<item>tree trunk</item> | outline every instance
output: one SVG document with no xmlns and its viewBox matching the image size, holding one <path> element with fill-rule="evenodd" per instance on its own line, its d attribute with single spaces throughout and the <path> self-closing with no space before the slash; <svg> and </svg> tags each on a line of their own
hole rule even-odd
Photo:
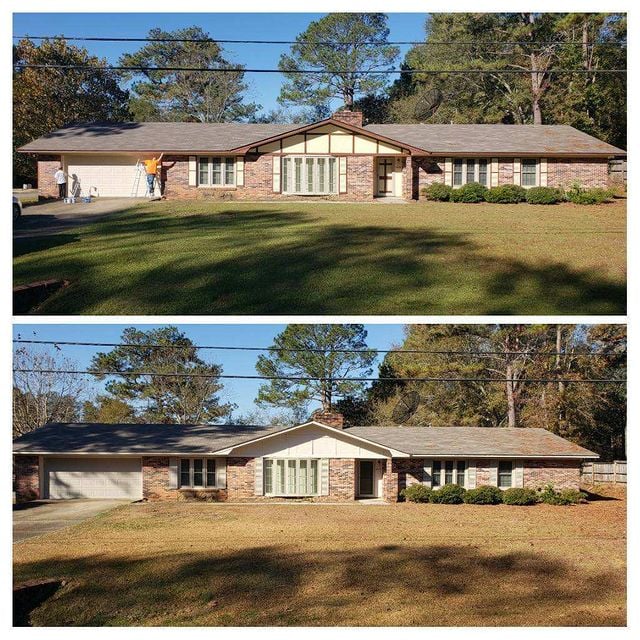
<svg viewBox="0 0 640 640">
<path fill-rule="evenodd" d="M 516 401 L 514 377 L 514 371 L 511 362 L 508 362 L 506 368 L 506 376 L 507 380 L 506 385 L 506 389 L 508 408 L 508 427 L 517 427 L 517 418 Z"/>
</svg>

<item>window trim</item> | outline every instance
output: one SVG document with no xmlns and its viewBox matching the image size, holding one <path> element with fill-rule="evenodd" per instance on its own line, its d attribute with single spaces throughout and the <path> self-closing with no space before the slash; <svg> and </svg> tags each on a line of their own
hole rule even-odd
<svg viewBox="0 0 640 640">
<path fill-rule="evenodd" d="M 263 492 L 265 496 L 274 497 L 312 497 L 321 495 L 321 461 L 319 458 L 295 457 L 265 457 L 263 461 Z M 282 483 L 282 491 L 277 490 L 276 476 L 279 462 L 284 466 L 284 477 Z M 303 493 L 300 489 L 301 482 L 300 469 L 300 462 L 307 464 L 305 484 L 307 491 Z M 295 483 L 294 492 L 290 491 L 291 484 L 290 471 L 292 464 L 295 471 Z M 309 484 L 313 484 L 313 463 L 315 463 L 315 491 L 309 491 Z M 267 491 L 267 478 L 268 468 L 270 468 L 271 478 L 271 490 Z"/>
<path fill-rule="evenodd" d="M 339 191 L 339 157 L 326 154 L 289 154 L 282 156 L 281 161 L 282 162 L 281 173 L 283 177 L 282 186 L 282 191 L 283 195 L 307 196 L 325 196 L 338 195 Z M 326 159 L 324 179 L 327 189 L 324 191 L 315 190 L 318 186 L 319 178 L 318 160 Z M 295 182 L 296 176 L 295 165 L 296 160 L 301 160 L 300 191 L 295 191 Z M 313 166 L 312 170 L 313 178 L 312 182 L 314 190 L 308 191 L 308 176 L 307 167 L 308 160 L 313 160 Z M 333 176 L 333 190 L 329 190 L 331 172 L 330 167 L 333 162 L 334 167 Z M 285 169 L 285 165 L 290 159 L 291 163 L 289 167 Z M 294 188 L 289 190 L 289 184 Z"/>
<path fill-rule="evenodd" d="M 237 179 L 236 156 L 223 156 L 217 155 L 207 156 L 201 155 L 196 157 L 196 179 L 198 188 L 213 189 L 229 189 L 237 187 Z M 221 162 L 221 175 L 223 182 L 220 184 L 213 184 L 213 159 L 219 159 Z M 208 183 L 202 183 L 200 180 L 200 168 L 201 160 L 207 160 L 207 175 Z M 226 168 L 229 161 L 233 170 L 231 183 L 226 183 L 226 177 L 227 173 Z"/>
<path fill-rule="evenodd" d="M 540 162 L 539 158 L 520 158 L 520 186 L 526 189 L 534 188 L 540 186 Z M 525 162 L 533 162 L 535 167 L 534 176 L 535 174 L 535 183 L 532 185 L 527 185 L 523 184 L 524 171 L 523 171 Z"/>
<path fill-rule="evenodd" d="M 442 459 L 435 459 L 431 461 L 431 484 L 432 488 L 441 488 L 449 484 L 458 485 L 458 464 L 464 464 L 464 475 L 463 484 L 457 486 L 467 487 L 469 483 L 469 465 L 467 459 L 455 459 L 446 458 Z M 454 480 L 450 483 L 446 483 L 446 463 L 452 463 L 452 478 Z M 434 467 L 439 463 L 440 469 L 438 476 L 439 480 L 438 484 L 435 483 L 435 474 Z"/>
<path fill-rule="evenodd" d="M 200 490 L 207 489 L 213 489 L 217 487 L 217 462 L 215 458 L 195 456 L 195 457 L 179 457 L 178 480 L 178 489 L 196 489 Z M 203 484 L 194 485 L 194 460 L 202 461 L 202 470 Z M 189 485 L 182 484 L 182 465 L 183 461 L 188 461 L 189 465 Z M 208 472 L 209 474 L 208 467 L 209 461 L 213 461 L 214 465 L 213 475 L 214 479 L 214 484 L 209 484 L 207 480 Z"/>
<path fill-rule="evenodd" d="M 482 156 L 483 157 L 463 157 L 465 158 L 456 157 L 452 158 L 451 186 L 456 189 L 470 183 L 467 179 L 468 165 L 470 161 L 474 163 L 474 178 L 471 182 L 480 183 L 480 162 L 485 160 L 485 171 L 486 181 L 483 186 L 490 188 L 491 172 L 491 158 Z M 458 185 L 456 182 L 456 163 L 460 162 L 461 174 L 461 181 Z"/>
</svg>

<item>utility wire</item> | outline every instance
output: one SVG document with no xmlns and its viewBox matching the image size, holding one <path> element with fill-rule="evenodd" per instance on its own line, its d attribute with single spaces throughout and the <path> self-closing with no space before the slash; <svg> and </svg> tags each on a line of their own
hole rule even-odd
<svg viewBox="0 0 640 640">
<path fill-rule="evenodd" d="M 357 74 L 361 75 L 420 74 L 436 75 L 445 74 L 463 75 L 480 74 L 529 74 L 534 73 L 545 74 L 591 74 L 595 73 L 616 74 L 627 74 L 627 69 L 552 69 L 535 71 L 524 69 L 473 69 L 465 70 L 459 69 L 437 70 L 406 69 L 356 70 L 351 69 L 341 70 L 287 69 L 289 70 L 261 68 L 230 67 L 212 68 L 203 67 L 145 66 L 113 65 L 102 66 L 98 65 L 47 64 L 16 63 L 12 66 L 18 69 L 55 69 L 62 70 L 133 71 L 144 72 L 148 71 L 177 72 L 232 73 L 254 73 L 263 74 L 270 73 L 293 74 Z"/>
<path fill-rule="evenodd" d="M 537 351 L 485 351 L 451 350 L 399 349 L 327 349 L 307 347 L 299 348 L 260 347 L 209 345 L 145 344 L 98 342 L 62 341 L 26 339 L 14 339 L 13 344 L 35 344 L 40 345 L 96 347 L 144 349 L 180 349 L 213 350 L 244 351 L 262 352 L 269 351 L 275 352 L 298 353 L 306 352 L 315 353 L 365 353 L 393 354 L 397 353 L 443 355 L 514 355 L 531 356 L 535 355 L 546 356 L 595 357 L 619 356 L 627 353 L 576 353 Z"/>
<path fill-rule="evenodd" d="M 20 369 L 14 369 L 14 373 L 31 373 L 81 375 L 101 376 L 105 377 L 114 376 L 132 377 L 140 376 L 190 378 L 222 379 L 271 380 L 276 380 L 306 382 L 318 381 L 331 382 L 345 381 L 366 382 L 455 382 L 514 383 L 528 382 L 535 383 L 602 383 L 626 383 L 625 379 L 606 378 L 600 379 L 586 378 L 582 379 L 542 378 L 491 378 L 407 377 L 346 377 L 285 376 L 237 375 L 230 374 L 178 373 L 136 372 L 73 370 L 47 369 Z"/>
</svg>

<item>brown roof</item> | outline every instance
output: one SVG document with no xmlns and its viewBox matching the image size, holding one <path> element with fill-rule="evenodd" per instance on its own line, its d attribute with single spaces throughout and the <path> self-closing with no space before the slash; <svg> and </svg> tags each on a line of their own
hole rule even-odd
<svg viewBox="0 0 640 640">
<path fill-rule="evenodd" d="M 248 148 L 259 142 L 318 125 L 268 124 L 168 122 L 146 122 L 117 124 L 97 123 L 71 125 L 55 131 L 21 147 L 19 151 L 37 153 L 85 152 L 157 152 L 162 151 L 182 153 L 221 152 Z M 624 151 L 569 126 L 559 125 L 546 125 L 384 124 L 366 126 L 363 130 L 392 142 L 410 147 L 417 152 L 424 150 L 432 154 L 563 155 L 626 155 Z"/>
<path fill-rule="evenodd" d="M 576 155 L 625 155 L 626 152 L 572 127 L 565 125 L 514 125 L 492 124 L 371 124 L 364 129 L 428 150 L 433 154 L 469 154 Z"/>
<path fill-rule="evenodd" d="M 14 453 L 151 454 L 210 453 L 252 441 L 291 428 L 236 425 L 211 425 L 57 423 L 47 425 L 15 440 L 13 446 Z M 385 427 L 355 427 L 344 429 L 345 433 L 353 435 L 373 443 L 414 456 L 533 457 L 598 457 L 594 453 L 543 429 L 516 428 L 442 427 L 433 428 L 421 427 L 389 426 Z"/>
</svg>

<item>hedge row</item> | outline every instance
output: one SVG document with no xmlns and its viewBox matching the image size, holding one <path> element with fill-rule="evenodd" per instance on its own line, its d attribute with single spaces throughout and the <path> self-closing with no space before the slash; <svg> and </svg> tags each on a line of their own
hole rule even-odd
<svg viewBox="0 0 640 640">
<path fill-rule="evenodd" d="M 572 185 L 569 189 L 565 190 L 549 187 L 534 187 L 527 189 L 517 185 L 508 184 L 495 187 L 490 189 L 478 183 L 468 183 L 456 189 L 442 183 L 434 183 L 423 188 L 421 192 L 427 200 L 471 203 L 486 202 L 500 204 L 515 204 L 523 202 L 547 205 L 568 201 L 578 204 L 600 204 L 611 200 L 613 193 L 609 190 L 598 188 L 586 189 L 577 184 Z"/>
<path fill-rule="evenodd" d="M 550 484 L 537 490 L 526 488 L 510 488 L 503 491 L 494 486 L 481 486 L 474 489 L 466 490 L 462 487 L 454 484 L 446 485 L 436 490 L 420 484 L 415 484 L 401 490 L 401 497 L 406 501 L 418 503 L 455 504 L 465 503 L 469 504 L 492 505 L 503 503 L 509 505 L 532 505 L 540 502 L 555 505 L 570 505 L 585 501 L 585 495 L 579 491 L 568 489 L 557 491 Z"/>
</svg>

